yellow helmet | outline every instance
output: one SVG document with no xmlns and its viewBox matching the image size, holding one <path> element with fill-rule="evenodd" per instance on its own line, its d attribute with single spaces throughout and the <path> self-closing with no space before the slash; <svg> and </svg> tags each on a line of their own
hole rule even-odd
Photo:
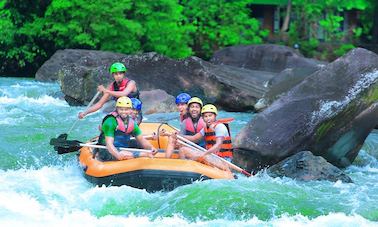
<svg viewBox="0 0 378 227">
<path fill-rule="evenodd" d="M 197 103 L 201 105 L 202 108 L 203 104 L 203 103 L 201 99 L 197 97 L 192 97 L 188 102 L 187 104 L 188 106 L 192 103 Z"/>
<path fill-rule="evenodd" d="M 119 97 L 116 102 L 116 107 L 121 107 L 132 108 L 132 103 L 131 99 L 125 96 L 121 96 L 123 97 Z"/>
<path fill-rule="evenodd" d="M 201 111 L 201 114 L 208 113 L 214 113 L 216 116 L 218 113 L 217 109 L 214 105 L 210 104 L 208 104 L 204 106 L 203 107 Z"/>
</svg>

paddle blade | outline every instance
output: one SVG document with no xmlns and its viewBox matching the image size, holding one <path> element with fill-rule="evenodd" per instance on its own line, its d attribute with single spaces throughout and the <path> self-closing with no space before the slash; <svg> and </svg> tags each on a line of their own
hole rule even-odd
<svg viewBox="0 0 378 227">
<path fill-rule="evenodd" d="M 54 150 L 57 151 L 58 154 L 62 154 L 69 153 L 77 151 L 82 147 L 78 146 L 65 148 L 63 147 L 55 147 L 54 145 Z"/>
<path fill-rule="evenodd" d="M 78 150 L 81 148 L 80 143 L 82 142 L 75 140 L 67 140 L 67 134 L 62 134 L 56 138 L 52 138 L 50 141 L 50 145 L 54 146 L 54 150 L 58 152 L 58 154 L 63 154 L 77 151 Z"/>
</svg>

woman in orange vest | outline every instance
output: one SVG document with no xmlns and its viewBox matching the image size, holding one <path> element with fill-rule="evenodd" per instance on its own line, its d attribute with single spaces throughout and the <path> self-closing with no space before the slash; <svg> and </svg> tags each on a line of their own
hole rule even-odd
<svg viewBox="0 0 378 227">
<path fill-rule="evenodd" d="M 232 146 L 231 137 L 226 125 L 216 120 L 216 117 L 218 113 L 217 109 L 213 104 L 208 104 L 203 107 L 201 111 L 202 117 L 206 124 L 206 126 L 199 132 L 192 136 L 185 135 L 184 137 L 191 141 L 195 142 L 200 140 L 204 138 L 205 140 L 207 152 L 203 152 L 195 150 L 185 147 L 180 148 L 179 154 L 181 159 L 187 158 L 199 161 L 216 167 L 225 170 L 229 170 L 228 166 L 223 162 L 217 158 L 208 154 L 215 154 L 227 160 L 227 161 L 231 161 L 233 156 L 233 150 Z"/>
</svg>

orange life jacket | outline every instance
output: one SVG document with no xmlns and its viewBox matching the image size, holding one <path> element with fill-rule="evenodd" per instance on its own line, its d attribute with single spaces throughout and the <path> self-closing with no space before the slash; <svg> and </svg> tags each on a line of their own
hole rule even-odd
<svg viewBox="0 0 378 227">
<path fill-rule="evenodd" d="M 216 154 L 217 155 L 224 158 L 225 157 L 232 158 L 233 156 L 233 150 L 231 138 L 229 128 L 226 124 L 231 121 L 233 120 L 233 119 L 227 122 L 225 121 L 224 120 L 215 122 L 214 126 L 212 127 L 214 128 L 219 124 L 225 124 L 228 130 L 229 136 L 224 137 L 224 139 L 220 149 Z M 216 140 L 215 131 L 210 128 L 208 128 L 207 125 L 204 129 L 205 135 L 206 148 L 207 150 L 211 148 L 216 142 Z"/>
</svg>

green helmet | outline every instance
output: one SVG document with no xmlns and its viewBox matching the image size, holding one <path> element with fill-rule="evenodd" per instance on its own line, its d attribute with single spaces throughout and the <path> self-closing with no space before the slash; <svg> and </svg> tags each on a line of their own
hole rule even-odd
<svg viewBox="0 0 378 227">
<path fill-rule="evenodd" d="M 123 63 L 117 62 L 115 63 L 113 63 L 110 68 L 110 73 L 113 74 L 111 73 L 122 72 L 126 72 L 127 70 L 127 69 Z"/>
</svg>

